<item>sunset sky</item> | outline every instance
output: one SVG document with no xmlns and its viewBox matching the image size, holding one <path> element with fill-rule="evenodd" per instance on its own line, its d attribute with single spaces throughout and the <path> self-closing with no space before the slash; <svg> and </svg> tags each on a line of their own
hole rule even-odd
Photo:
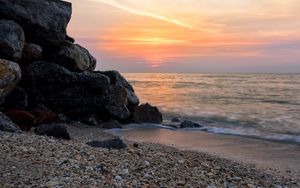
<svg viewBox="0 0 300 188">
<path fill-rule="evenodd" d="M 97 69 L 101 70 L 116 69 L 122 72 L 300 72 L 300 0 L 169 0 L 74 0 L 70 0 L 73 4 L 73 15 L 68 30 L 69 35 L 73 36 L 77 42 L 89 49 L 98 61 Z"/>
</svg>

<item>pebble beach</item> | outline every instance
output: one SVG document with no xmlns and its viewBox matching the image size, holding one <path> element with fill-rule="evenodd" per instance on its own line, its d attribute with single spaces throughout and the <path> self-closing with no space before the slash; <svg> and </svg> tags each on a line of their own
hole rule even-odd
<svg viewBox="0 0 300 188">
<path fill-rule="evenodd" d="M 81 132 L 79 126 L 74 128 L 68 127 L 69 132 L 74 139 L 68 141 L 56 139 L 51 137 L 39 136 L 30 132 L 18 134 L 14 133 L 0 132 L 0 147 L 1 151 L 0 158 L 0 177 L 1 187 L 299 187 L 299 185 L 295 180 L 285 177 L 280 177 L 272 175 L 257 169 L 252 165 L 247 165 L 241 164 L 204 153 L 189 151 L 184 151 L 171 147 L 162 145 L 131 142 L 125 140 L 127 148 L 119 150 L 100 148 L 94 148 L 87 145 L 85 142 L 96 137 L 103 140 L 113 138 L 113 136 L 98 129 L 98 132 L 89 132 L 87 128 L 81 129 L 86 131 Z"/>
</svg>

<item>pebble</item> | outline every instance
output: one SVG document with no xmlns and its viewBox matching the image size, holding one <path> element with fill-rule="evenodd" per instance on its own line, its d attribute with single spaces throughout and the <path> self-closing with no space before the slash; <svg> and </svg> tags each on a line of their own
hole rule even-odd
<svg viewBox="0 0 300 188">
<path fill-rule="evenodd" d="M 300 184 L 296 180 L 273 176 L 257 169 L 253 166 L 246 166 L 228 160 L 222 159 L 203 153 L 185 151 L 181 151 L 170 147 L 154 144 L 139 143 L 137 149 L 133 143 L 127 143 L 128 148 L 120 151 L 111 151 L 106 149 L 87 147 L 85 144 L 89 138 L 86 138 L 80 129 L 78 131 L 79 137 L 70 141 L 62 141 L 47 137 L 42 137 L 29 133 L 15 134 L 0 132 L 0 183 L 9 187 L 77 187 L 167 187 L 236 187 L 296 187 Z M 100 138 L 99 133 L 94 132 Z"/>
<path fill-rule="evenodd" d="M 144 162 L 145 166 L 150 166 L 150 164 L 146 159 Z"/>
<path fill-rule="evenodd" d="M 118 181 L 122 181 L 122 177 L 118 175 L 117 176 L 116 175 L 114 179 Z"/>
<path fill-rule="evenodd" d="M 183 164 L 184 162 L 184 160 L 178 160 L 179 165 L 180 164 Z"/>
<path fill-rule="evenodd" d="M 127 169 L 123 169 L 122 172 L 123 174 L 128 175 L 129 174 L 129 170 Z"/>
<path fill-rule="evenodd" d="M 55 187 L 60 184 L 59 183 L 58 181 L 48 181 L 46 184 L 47 187 Z"/>
</svg>

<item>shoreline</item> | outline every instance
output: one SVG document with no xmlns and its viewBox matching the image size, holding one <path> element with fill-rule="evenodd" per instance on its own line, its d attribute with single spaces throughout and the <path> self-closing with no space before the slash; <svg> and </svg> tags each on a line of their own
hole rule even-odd
<svg viewBox="0 0 300 188">
<path fill-rule="evenodd" d="M 291 177 L 300 182 L 300 165 L 299 161 L 300 157 L 300 144 L 273 141 L 256 138 L 232 135 L 212 133 L 203 131 L 196 131 L 186 130 L 157 128 L 159 129 L 153 129 L 153 135 L 150 128 L 145 135 L 138 130 L 121 130 L 118 132 L 108 130 L 107 132 L 127 140 L 148 143 L 162 144 L 186 151 L 203 152 L 212 155 L 248 165 L 254 165 L 258 168 L 273 174 L 282 176 Z"/>
<path fill-rule="evenodd" d="M 38 136 L 31 133 L 16 134 L 1 132 L 0 143 L 1 154 L 0 155 L 0 166 L 2 174 L 1 180 L 4 184 L 4 187 L 14 187 L 14 185 L 19 185 L 23 187 L 36 186 L 59 187 L 59 186 L 108 187 L 155 187 L 159 186 L 170 187 L 184 187 L 188 186 L 197 187 L 206 187 L 211 186 L 222 187 L 226 186 L 239 187 L 275 187 L 279 185 L 290 187 L 296 187 L 300 184 L 294 179 L 275 175 L 257 168 L 252 165 L 243 164 L 204 152 L 182 150 L 172 147 L 159 144 L 151 144 L 138 142 L 138 148 L 134 146 L 137 142 L 125 140 L 128 147 L 121 150 L 111 150 L 99 148 L 93 148 L 85 144 L 87 141 L 95 139 L 107 139 L 115 137 L 96 127 L 85 126 L 81 125 L 67 125 L 69 131 L 73 139 L 69 141 L 58 140 L 50 137 Z"/>
</svg>

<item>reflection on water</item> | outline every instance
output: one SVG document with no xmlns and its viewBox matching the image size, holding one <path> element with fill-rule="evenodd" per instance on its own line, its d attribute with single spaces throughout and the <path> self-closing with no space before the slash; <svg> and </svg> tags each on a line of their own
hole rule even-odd
<svg viewBox="0 0 300 188">
<path fill-rule="evenodd" d="M 133 85 L 142 102 L 149 102 L 158 106 L 164 114 L 166 119 L 175 116 L 191 119 L 199 122 L 218 131 L 217 127 L 245 133 L 281 133 L 293 135 L 300 135 L 300 74 L 163 74 L 141 73 L 128 73 L 124 75 Z"/>
</svg>

